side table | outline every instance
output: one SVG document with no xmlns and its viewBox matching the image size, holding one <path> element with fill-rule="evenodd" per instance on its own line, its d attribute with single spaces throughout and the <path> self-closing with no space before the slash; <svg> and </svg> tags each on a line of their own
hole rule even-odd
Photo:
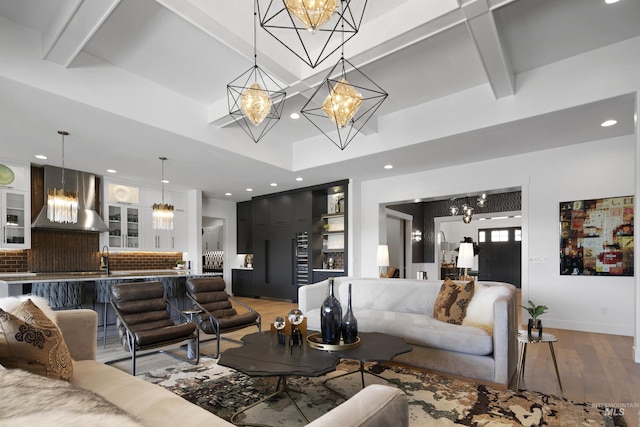
<svg viewBox="0 0 640 427">
<path fill-rule="evenodd" d="M 529 336 L 527 330 L 519 330 L 517 338 L 520 348 L 520 354 L 518 364 L 517 380 L 516 385 L 516 390 L 520 390 L 520 381 L 524 379 L 524 374 L 526 358 L 527 344 L 548 343 L 561 393 L 563 393 L 563 389 L 560 377 L 556 358 L 553 344 L 558 341 L 557 337 L 548 333 L 543 333 L 541 339 L 537 334 Z"/>
</svg>

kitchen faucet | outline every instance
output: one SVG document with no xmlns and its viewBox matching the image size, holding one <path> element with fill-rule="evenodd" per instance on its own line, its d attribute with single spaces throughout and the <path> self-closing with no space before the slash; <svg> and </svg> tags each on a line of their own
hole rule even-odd
<svg viewBox="0 0 640 427">
<path fill-rule="evenodd" d="M 101 255 L 100 258 L 100 268 L 106 270 L 106 274 L 108 277 L 110 273 L 109 258 L 109 250 L 107 245 L 104 245 L 102 249 Z"/>
</svg>

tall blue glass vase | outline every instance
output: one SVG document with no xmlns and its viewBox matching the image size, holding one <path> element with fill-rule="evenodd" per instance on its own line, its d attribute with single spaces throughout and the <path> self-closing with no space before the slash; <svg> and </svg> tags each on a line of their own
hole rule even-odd
<svg viewBox="0 0 640 427">
<path fill-rule="evenodd" d="M 334 295 L 334 283 L 333 278 L 329 278 L 329 294 L 321 306 L 321 333 L 323 342 L 327 344 L 335 345 L 340 344 L 342 315 L 342 309 L 339 301 Z"/>
</svg>

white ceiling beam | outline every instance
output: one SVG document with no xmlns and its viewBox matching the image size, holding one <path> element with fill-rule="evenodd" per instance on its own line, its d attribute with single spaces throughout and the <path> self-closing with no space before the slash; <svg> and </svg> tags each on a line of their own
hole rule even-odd
<svg viewBox="0 0 640 427">
<path fill-rule="evenodd" d="M 494 95 L 498 99 L 515 95 L 515 78 L 511 63 L 500 38 L 492 11 L 487 0 L 477 0 L 461 6 L 467 20 L 467 26 L 473 39 L 481 61 Z"/>
<path fill-rule="evenodd" d="M 49 28 L 43 35 L 43 58 L 68 68 L 78 55 L 120 2 L 120 0 L 93 0 L 89 1 L 75 0 L 63 4 L 57 15 L 52 18 Z"/>
</svg>

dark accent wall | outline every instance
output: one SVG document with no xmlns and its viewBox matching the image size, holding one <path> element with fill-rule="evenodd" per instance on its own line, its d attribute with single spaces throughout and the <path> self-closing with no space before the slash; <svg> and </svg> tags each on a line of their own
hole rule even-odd
<svg viewBox="0 0 640 427">
<path fill-rule="evenodd" d="M 386 206 L 388 208 L 412 215 L 413 219 L 414 229 L 418 229 L 418 225 L 417 216 L 422 214 L 422 226 L 423 238 L 420 243 L 413 243 L 413 249 L 414 253 L 412 262 L 417 263 L 431 263 L 435 262 L 435 254 L 434 249 L 436 238 L 434 218 L 439 217 L 445 217 L 449 215 L 448 210 L 452 203 L 450 199 L 445 199 L 431 202 L 413 203 L 393 205 Z M 484 209 L 478 209 L 476 213 L 494 213 L 514 211 L 520 211 L 522 207 L 521 200 L 521 191 L 491 194 L 489 194 L 487 205 Z M 421 257 L 416 256 L 416 252 L 421 253 Z"/>
</svg>

